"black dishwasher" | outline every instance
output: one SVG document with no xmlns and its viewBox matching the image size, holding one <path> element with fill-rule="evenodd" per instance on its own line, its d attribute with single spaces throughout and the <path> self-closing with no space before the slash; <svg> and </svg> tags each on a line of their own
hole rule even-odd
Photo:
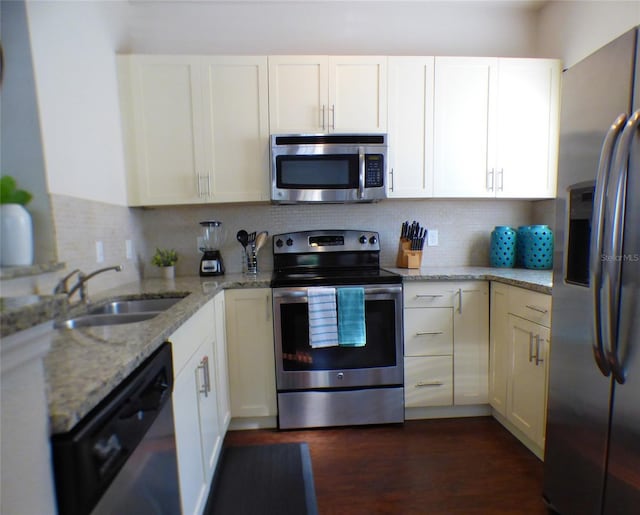
<svg viewBox="0 0 640 515">
<path fill-rule="evenodd" d="M 52 437 L 52 449 L 59 515 L 140 514 L 180 514 L 180 504 L 173 414 L 171 396 L 173 381 L 171 345 L 167 342 L 158 349 L 72 430 Z"/>
</svg>

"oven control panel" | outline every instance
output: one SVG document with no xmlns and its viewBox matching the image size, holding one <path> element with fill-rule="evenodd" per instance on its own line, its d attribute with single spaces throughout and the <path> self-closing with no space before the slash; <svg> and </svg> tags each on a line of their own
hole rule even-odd
<svg viewBox="0 0 640 515">
<path fill-rule="evenodd" d="M 377 232 L 364 230 L 316 230 L 314 231 L 303 231 L 279 234 L 273 236 L 273 254 L 327 252 L 380 251 L 379 235 Z"/>
</svg>

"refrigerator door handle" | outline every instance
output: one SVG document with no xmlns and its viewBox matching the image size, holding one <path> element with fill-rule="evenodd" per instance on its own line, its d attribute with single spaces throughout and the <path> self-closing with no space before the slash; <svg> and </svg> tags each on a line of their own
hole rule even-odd
<svg viewBox="0 0 640 515">
<path fill-rule="evenodd" d="M 604 230 L 604 218 L 605 212 L 604 208 L 606 193 L 608 188 L 613 152 L 617 138 L 622 131 L 627 118 L 625 114 L 620 114 L 610 127 L 603 142 L 597 173 L 593 207 L 592 231 L 590 247 L 590 286 L 592 290 L 593 306 L 594 339 L 593 348 L 594 358 L 599 369 L 605 377 L 610 375 L 610 367 L 605 354 L 603 342 L 601 293 L 602 285 L 602 253 Z"/>
<path fill-rule="evenodd" d="M 624 384 L 626 377 L 626 372 L 620 361 L 618 351 L 620 292 L 622 265 L 624 258 L 622 254 L 623 244 L 626 190 L 628 171 L 628 162 L 630 155 L 632 141 L 640 125 L 640 109 L 631 115 L 620 137 L 616 150 L 614 162 L 612 179 L 615 185 L 614 193 L 609 195 L 607 201 L 611 203 L 611 211 L 612 221 L 610 237 L 608 242 L 609 254 L 605 263 L 603 276 L 608 303 L 607 326 L 604 328 L 608 343 L 606 351 L 612 374 L 618 383 Z"/>
</svg>

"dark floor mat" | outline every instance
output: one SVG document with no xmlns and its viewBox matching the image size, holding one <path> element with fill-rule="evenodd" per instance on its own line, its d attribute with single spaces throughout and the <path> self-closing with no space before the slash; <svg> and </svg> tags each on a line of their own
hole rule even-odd
<svg viewBox="0 0 640 515">
<path fill-rule="evenodd" d="M 225 447 L 208 504 L 207 515 L 318 515 L 309 447 L 306 443 L 284 443 L 268 445 Z"/>
</svg>

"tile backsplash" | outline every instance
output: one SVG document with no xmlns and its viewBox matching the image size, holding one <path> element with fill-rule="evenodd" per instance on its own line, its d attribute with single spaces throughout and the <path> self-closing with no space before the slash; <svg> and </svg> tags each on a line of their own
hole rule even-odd
<svg viewBox="0 0 640 515">
<path fill-rule="evenodd" d="M 147 265 L 155 247 L 175 248 L 180 256 L 176 271 L 180 275 L 196 274 L 201 255 L 197 248 L 197 238 L 200 234 L 199 222 L 203 220 L 220 220 L 226 232 L 225 242 L 221 250 L 227 272 L 241 272 L 241 247 L 235 237 L 238 230 L 257 231 L 267 230 L 270 235 L 292 231 L 318 229 L 358 229 L 379 231 L 382 249 L 381 260 L 383 265 L 394 266 L 400 227 L 404 220 L 417 221 L 429 229 L 437 229 L 439 233 L 439 246 L 424 248 L 423 266 L 485 266 L 489 264 L 489 236 L 495 225 L 509 225 L 514 226 L 538 223 L 534 216 L 532 202 L 524 200 L 467 199 L 463 200 L 430 199 L 424 200 L 400 200 L 389 199 L 373 204 L 348 204 L 290 205 L 252 204 L 165 207 L 139 209 L 145 247 L 142 266 L 145 276 L 156 275 L 157 271 Z M 260 270 L 272 270 L 272 238 L 258 256 Z"/>
<path fill-rule="evenodd" d="M 379 231 L 382 249 L 381 258 L 382 266 L 394 266 L 401 223 L 416 220 L 429 229 L 437 229 L 439 233 L 439 246 L 424 248 L 423 266 L 487 266 L 489 262 L 489 236 L 495 225 L 516 226 L 537 223 L 551 224 L 553 220 L 553 201 L 532 202 L 527 200 L 481 199 L 449 200 L 444 199 L 402 200 L 389 199 L 373 204 L 273 205 L 268 203 L 252 204 L 225 204 L 144 208 L 131 208 L 59 195 L 51 195 L 59 261 L 66 263 L 66 270 L 34 277 L 2 281 L 3 296 L 51 292 L 59 278 L 76 268 L 89 272 L 102 267 L 123 264 L 124 272 L 103 274 L 91 280 L 89 291 L 96 292 L 143 277 L 159 276 L 159 270 L 149 263 L 155 247 L 174 248 L 179 252 L 177 275 L 197 275 L 201 254 L 197 247 L 197 239 L 200 234 L 200 220 L 221 220 L 227 234 L 221 250 L 227 273 L 241 272 L 241 247 L 234 237 L 239 229 L 250 231 L 268 231 L 270 236 L 285 232 L 316 229 L 358 229 Z M 258 256 L 259 268 L 264 271 L 272 270 L 272 237 Z M 104 262 L 98 263 L 96 257 L 96 241 L 103 242 Z M 126 240 L 132 240 L 133 258 L 126 257 Z"/>
</svg>

